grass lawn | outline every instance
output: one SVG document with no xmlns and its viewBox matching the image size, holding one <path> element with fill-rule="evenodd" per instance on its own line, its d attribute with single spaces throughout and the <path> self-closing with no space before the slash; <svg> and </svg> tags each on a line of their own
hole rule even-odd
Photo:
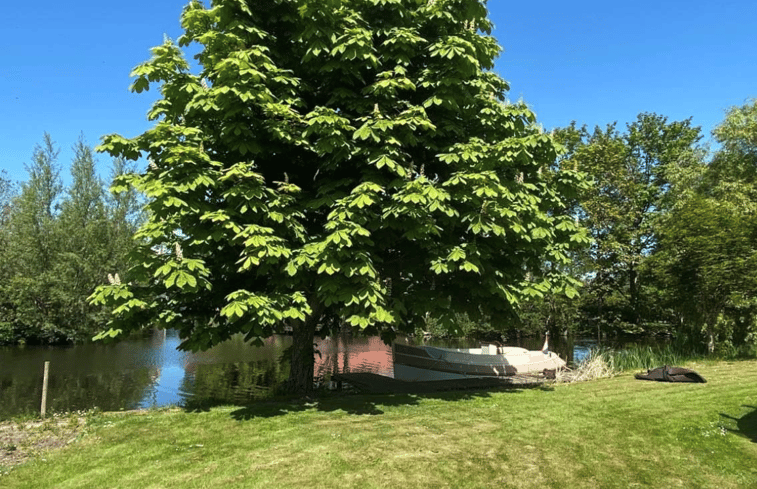
<svg viewBox="0 0 757 489">
<path fill-rule="evenodd" d="M 204 412 L 186 412 L 180 409 L 148 411 L 140 414 L 103 414 L 89 418 L 85 436 L 64 448 L 48 452 L 11 470 L 0 468 L 1 488 L 300 488 L 431 487 L 566 488 L 691 487 L 733 488 L 757 487 L 757 361 L 688 363 L 709 381 L 705 384 L 674 384 L 634 380 L 631 374 L 583 383 L 561 384 L 523 390 L 380 396 L 350 395 L 322 398 L 312 403 L 274 402 L 247 407 L 217 407 Z"/>
</svg>

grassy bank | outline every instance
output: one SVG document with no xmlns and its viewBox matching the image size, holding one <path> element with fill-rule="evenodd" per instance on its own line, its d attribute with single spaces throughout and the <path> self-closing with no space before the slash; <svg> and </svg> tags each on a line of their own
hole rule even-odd
<svg viewBox="0 0 757 489">
<path fill-rule="evenodd" d="M 88 419 L 85 436 L 65 448 L 43 455 L 0 476 L 0 486 L 7 488 L 91 488 L 320 487 L 518 487 L 660 487 L 757 487 L 757 361 L 687 364 L 708 379 L 708 384 L 677 384 L 636 381 L 630 373 L 585 383 L 561 384 L 526 390 L 383 396 L 354 395 L 322 399 L 312 403 L 263 403 L 249 408 L 221 407 L 204 412 L 150 411 L 140 414 L 101 414 Z"/>
</svg>

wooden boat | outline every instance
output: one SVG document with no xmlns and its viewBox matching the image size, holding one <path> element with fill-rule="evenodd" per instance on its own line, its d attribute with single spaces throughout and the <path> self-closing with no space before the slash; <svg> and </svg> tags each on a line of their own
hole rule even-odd
<svg viewBox="0 0 757 489">
<path fill-rule="evenodd" d="M 518 374 L 541 373 L 545 370 L 561 369 L 567 365 L 556 353 L 548 351 L 548 338 L 542 350 L 532 351 L 517 347 L 505 347 L 492 344 L 484 345 L 480 348 L 457 349 L 426 346 L 414 346 L 395 343 L 392 348 L 395 379 L 409 381 L 421 381 L 478 378 L 506 377 Z"/>
</svg>

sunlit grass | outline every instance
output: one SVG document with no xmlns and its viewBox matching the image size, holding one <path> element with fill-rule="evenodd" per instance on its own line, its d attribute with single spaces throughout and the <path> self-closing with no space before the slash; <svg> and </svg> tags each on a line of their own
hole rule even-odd
<svg viewBox="0 0 757 489">
<path fill-rule="evenodd" d="M 679 364 L 696 370 L 708 380 L 708 384 L 678 384 L 638 381 L 628 372 L 590 382 L 556 384 L 521 390 L 440 393 L 431 395 L 338 396 L 305 402 L 263 402 L 246 408 L 222 407 L 200 412 L 176 410 L 150 411 L 140 414 L 102 414 L 89 421 L 86 437 L 64 449 L 31 461 L 0 478 L 3 488 L 135 488 L 222 488 L 291 487 L 301 488 L 430 487 L 567 488 L 688 487 L 737 488 L 757 486 L 757 361 L 707 362 Z"/>
</svg>

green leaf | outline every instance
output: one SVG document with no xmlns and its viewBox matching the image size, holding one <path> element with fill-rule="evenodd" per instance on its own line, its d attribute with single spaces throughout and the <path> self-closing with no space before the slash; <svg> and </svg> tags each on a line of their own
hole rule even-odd
<svg viewBox="0 0 757 489">
<path fill-rule="evenodd" d="M 109 330 L 102 331 L 95 335 L 92 339 L 94 341 L 100 341 L 104 339 L 111 338 L 115 338 L 123 333 L 123 329 L 107 329 Z"/>
<path fill-rule="evenodd" d="M 566 284 L 565 289 L 565 294 L 569 299 L 573 299 L 579 295 L 577 290 L 571 286 Z"/>
<path fill-rule="evenodd" d="M 376 138 L 371 127 L 365 122 L 359 129 L 355 131 L 353 135 L 353 139 L 365 140 L 369 138 Z"/>
<path fill-rule="evenodd" d="M 476 273 L 480 273 L 479 268 L 471 262 L 466 261 L 460 265 L 460 269 L 465 270 L 463 271 L 468 271 Z"/>
</svg>

